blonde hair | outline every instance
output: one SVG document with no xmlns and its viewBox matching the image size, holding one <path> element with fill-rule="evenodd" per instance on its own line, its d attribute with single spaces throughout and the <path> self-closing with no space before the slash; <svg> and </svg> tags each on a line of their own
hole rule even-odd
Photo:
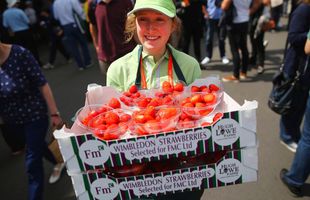
<svg viewBox="0 0 310 200">
<path fill-rule="evenodd" d="M 136 16 L 133 14 L 132 14 L 128 16 L 125 24 L 125 41 L 128 42 L 132 40 L 134 38 L 138 44 L 139 43 L 140 43 L 137 36 L 136 27 Z M 174 46 L 176 46 L 175 41 L 178 40 L 179 37 L 181 33 L 182 24 L 180 19 L 176 16 L 173 19 L 172 17 L 173 22 L 174 30 L 170 36 L 168 43 L 170 43 Z"/>
</svg>

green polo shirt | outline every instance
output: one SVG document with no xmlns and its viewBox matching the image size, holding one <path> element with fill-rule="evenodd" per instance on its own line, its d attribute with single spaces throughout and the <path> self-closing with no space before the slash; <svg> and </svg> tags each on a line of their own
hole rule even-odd
<svg viewBox="0 0 310 200">
<path fill-rule="evenodd" d="M 138 52 L 141 45 L 137 45 L 133 51 L 113 62 L 110 66 L 107 73 L 107 86 L 112 86 L 121 91 L 127 91 L 129 87 L 135 84 L 139 63 L 138 59 L 139 57 Z M 168 62 L 169 54 L 167 50 L 163 57 L 156 62 L 155 62 L 153 57 L 145 53 L 142 53 L 143 65 L 145 70 L 146 76 L 147 88 L 157 88 L 161 87 L 161 82 L 168 80 Z M 173 56 L 180 68 L 187 83 L 188 84 L 192 83 L 195 79 L 200 78 L 201 74 L 200 64 L 192 57 L 182 52 L 177 50 L 170 45 L 169 44 Z M 178 81 L 177 75 L 173 69 L 173 78 L 174 82 Z"/>
</svg>

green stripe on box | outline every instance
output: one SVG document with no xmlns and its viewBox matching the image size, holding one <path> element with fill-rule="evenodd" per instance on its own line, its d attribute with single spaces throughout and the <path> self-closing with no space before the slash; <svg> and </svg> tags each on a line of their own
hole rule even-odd
<svg viewBox="0 0 310 200">
<path fill-rule="evenodd" d="M 122 164 L 121 158 L 119 154 L 118 153 L 115 157 L 116 163 L 118 166 L 121 166 Z"/>
<path fill-rule="evenodd" d="M 91 192 L 90 187 L 90 182 L 87 176 L 88 175 L 81 175 L 83 176 L 83 180 L 85 188 L 90 198 L 90 199 L 94 199 L 94 198 Z"/>
<path fill-rule="evenodd" d="M 202 180 L 202 183 L 201 188 L 209 188 L 208 184 L 209 178 L 206 178 Z M 199 169 L 204 170 L 202 169 L 207 169 L 207 166 L 203 166 Z"/>
<path fill-rule="evenodd" d="M 131 163 L 131 161 L 127 159 L 125 159 L 125 163 L 126 165 L 130 165 Z M 139 163 L 139 162 L 138 161 L 138 163 Z"/>
<path fill-rule="evenodd" d="M 204 142 L 203 141 L 199 141 L 198 144 L 198 148 L 200 153 L 204 153 L 205 152 L 204 149 Z"/>
<path fill-rule="evenodd" d="M 122 200 L 121 195 L 119 193 L 115 199 L 118 200 Z"/>
<path fill-rule="evenodd" d="M 85 171 L 85 168 L 83 163 L 80 157 L 79 158 L 79 154 L 78 145 L 76 139 L 78 137 L 71 137 L 70 140 L 71 138 L 71 142 L 74 152 L 74 153 L 76 156 L 78 162 L 79 168 L 80 166 L 81 171 Z"/>
<path fill-rule="evenodd" d="M 130 199 L 131 197 L 128 191 L 126 191 L 125 194 L 125 199 Z"/>
<path fill-rule="evenodd" d="M 109 167 L 113 167 L 112 166 L 111 158 L 109 158 L 106 162 L 105 164 Z"/>
<path fill-rule="evenodd" d="M 233 151 L 229 151 L 229 153 L 228 151 L 225 158 L 227 159 L 228 158 L 233 158 Z"/>
<path fill-rule="evenodd" d="M 215 172 L 214 175 L 211 179 L 211 184 L 213 185 L 209 186 L 210 188 L 217 187 L 217 177 Z M 215 165 L 212 165 L 211 169 L 212 167 L 216 173 L 216 169 Z"/>
<path fill-rule="evenodd" d="M 215 149 L 214 150 L 213 145 L 214 141 L 213 143 L 213 137 L 212 136 L 207 140 L 208 144 L 208 151 L 206 152 L 214 151 Z"/>
<path fill-rule="evenodd" d="M 231 119 L 233 119 L 238 122 L 239 122 L 239 112 L 237 111 L 233 112 L 231 112 Z"/>
<path fill-rule="evenodd" d="M 228 112 L 223 114 L 223 118 L 225 118 L 225 119 L 230 117 L 230 113 Z"/>
<path fill-rule="evenodd" d="M 240 149 L 237 153 L 237 157 L 239 161 L 243 161 L 242 160 L 241 150 Z"/>
</svg>

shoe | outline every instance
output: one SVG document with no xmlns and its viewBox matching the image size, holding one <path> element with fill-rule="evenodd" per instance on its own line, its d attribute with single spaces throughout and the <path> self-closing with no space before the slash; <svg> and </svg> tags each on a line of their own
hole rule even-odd
<svg viewBox="0 0 310 200">
<path fill-rule="evenodd" d="M 23 154 L 23 153 L 25 150 L 25 148 L 22 149 L 14 151 L 12 151 L 11 155 L 13 156 L 17 156 Z"/>
<path fill-rule="evenodd" d="M 201 65 L 205 66 L 206 65 L 210 62 L 210 58 L 209 57 L 205 57 L 201 62 Z"/>
<path fill-rule="evenodd" d="M 265 48 L 268 46 L 269 42 L 268 40 L 264 40 L 263 45 Z"/>
<path fill-rule="evenodd" d="M 301 187 L 290 185 L 285 178 L 285 176 L 288 172 L 288 170 L 286 169 L 282 169 L 280 172 L 280 178 L 282 182 L 289 190 L 294 197 L 301 197 L 303 196 L 302 193 Z"/>
<path fill-rule="evenodd" d="M 83 71 L 84 69 L 85 68 L 81 67 L 77 69 L 80 71 Z"/>
<path fill-rule="evenodd" d="M 85 66 L 86 70 L 87 68 L 91 68 L 93 65 L 93 63 L 91 63 Z"/>
<path fill-rule="evenodd" d="M 228 65 L 230 61 L 229 60 L 226 56 L 223 56 L 222 59 L 222 63 L 226 65 L 227 63 Z"/>
<path fill-rule="evenodd" d="M 258 66 L 257 68 L 257 72 L 258 74 L 262 74 L 264 71 L 264 67 L 262 66 Z"/>
<path fill-rule="evenodd" d="M 240 74 L 240 78 L 241 80 L 245 80 L 247 78 L 246 73 L 241 72 Z"/>
<path fill-rule="evenodd" d="M 41 67 L 44 69 L 53 69 L 54 67 L 55 66 L 49 63 L 46 64 Z"/>
<path fill-rule="evenodd" d="M 224 82 L 235 82 L 235 83 L 239 82 L 239 79 L 237 78 L 233 75 L 228 75 L 230 76 L 223 77 L 222 80 Z"/>
<path fill-rule="evenodd" d="M 288 149 L 294 153 L 296 153 L 296 152 L 298 145 L 296 142 L 285 143 L 285 142 L 281 140 L 280 143 L 286 147 Z"/>
<path fill-rule="evenodd" d="M 49 183 L 52 184 L 58 181 L 60 178 L 62 174 L 63 168 L 64 170 L 65 164 L 63 163 L 59 163 L 55 165 L 53 169 L 53 171 L 49 179 Z"/>
</svg>

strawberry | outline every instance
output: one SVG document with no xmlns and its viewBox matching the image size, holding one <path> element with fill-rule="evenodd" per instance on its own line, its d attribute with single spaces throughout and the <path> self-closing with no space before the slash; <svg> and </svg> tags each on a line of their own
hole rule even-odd
<svg viewBox="0 0 310 200">
<path fill-rule="evenodd" d="M 168 93 L 172 93 L 174 89 L 173 90 L 173 86 L 169 83 L 171 82 L 165 81 L 164 81 L 162 85 L 162 88 L 163 92 Z"/>
<path fill-rule="evenodd" d="M 223 117 L 223 113 L 219 113 L 221 112 L 217 113 L 216 113 L 213 118 L 213 123 L 215 123 Z"/>
<path fill-rule="evenodd" d="M 109 112 L 105 114 L 105 118 L 106 122 L 107 125 L 118 124 L 120 122 L 120 118 L 119 117 L 116 113 L 112 112 Z"/>
<path fill-rule="evenodd" d="M 207 122 L 203 122 L 202 124 L 201 122 L 201 126 L 205 127 L 206 126 L 211 126 L 211 123 Z"/>
<path fill-rule="evenodd" d="M 138 105 L 139 108 L 146 108 L 149 103 L 148 99 L 146 98 L 144 98 L 140 100 L 137 105 Z"/>
<path fill-rule="evenodd" d="M 88 125 L 91 127 L 96 128 L 101 125 L 104 125 L 106 122 L 104 116 L 100 115 L 101 116 L 97 116 L 97 117 L 92 119 L 89 123 Z"/>
<path fill-rule="evenodd" d="M 135 114 L 133 117 L 134 121 L 137 123 L 145 123 L 147 120 L 144 115 L 139 113 L 140 114 Z"/>
<path fill-rule="evenodd" d="M 129 92 L 132 94 L 136 93 L 138 91 L 138 87 L 136 85 L 132 85 L 129 89 Z"/>
<path fill-rule="evenodd" d="M 118 99 L 114 98 L 111 98 L 108 104 L 108 106 L 109 106 L 115 109 L 122 107 L 121 106 L 120 101 L 119 103 Z"/>
<path fill-rule="evenodd" d="M 181 83 L 177 83 L 174 87 L 174 91 L 181 92 L 183 92 L 184 88 L 183 84 Z"/>
<path fill-rule="evenodd" d="M 193 97 L 190 98 L 191 103 L 194 104 L 198 103 L 199 102 L 203 102 L 203 99 L 201 95 L 199 94 L 195 94 L 191 96 Z"/>
<path fill-rule="evenodd" d="M 114 124 L 112 124 L 105 130 L 104 135 L 104 140 L 112 140 L 119 139 L 120 134 L 119 133 L 116 129 L 118 128 L 118 125 Z"/>
<path fill-rule="evenodd" d="M 131 97 L 132 94 L 131 93 L 126 91 L 127 92 L 123 92 L 123 96 L 130 97 Z"/>
<path fill-rule="evenodd" d="M 213 108 L 205 108 L 207 109 L 199 110 L 199 114 L 202 116 L 205 116 L 209 114 L 213 111 Z"/>
<path fill-rule="evenodd" d="M 208 87 L 205 85 L 203 85 L 199 87 L 199 89 L 202 93 L 202 91 L 207 89 Z"/>
<path fill-rule="evenodd" d="M 154 120 L 150 120 L 144 124 L 144 128 L 151 133 L 156 133 L 160 132 L 162 128 L 161 127 L 158 122 L 159 121 Z"/>
<path fill-rule="evenodd" d="M 200 92 L 200 90 L 198 86 L 191 86 L 191 92 Z"/>
<path fill-rule="evenodd" d="M 175 108 L 163 108 L 159 110 L 157 114 L 160 118 L 161 119 L 168 119 L 176 115 L 177 113 L 177 109 Z"/>
<path fill-rule="evenodd" d="M 204 96 L 203 98 L 205 103 L 210 105 L 211 104 L 217 103 L 216 102 L 216 97 L 213 93 L 209 93 L 205 95 Z"/>
<path fill-rule="evenodd" d="M 217 85 L 213 84 L 211 84 L 210 83 L 209 88 L 211 92 L 216 92 L 220 89 Z"/>
<path fill-rule="evenodd" d="M 124 114 L 120 116 L 120 122 L 126 122 L 130 120 L 131 119 L 131 115 L 127 114 Z"/>
</svg>

